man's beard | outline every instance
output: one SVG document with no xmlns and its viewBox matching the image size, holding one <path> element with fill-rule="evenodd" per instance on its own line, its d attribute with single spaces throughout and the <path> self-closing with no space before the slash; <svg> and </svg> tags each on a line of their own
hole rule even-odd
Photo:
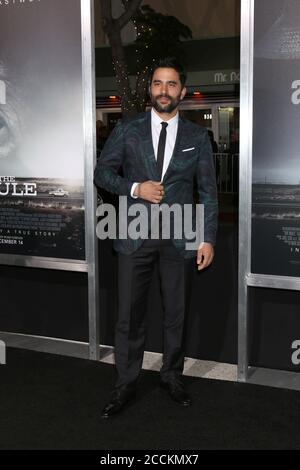
<svg viewBox="0 0 300 470">
<path fill-rule="evenodd" d="M 168 95 L 159 95 L 155 97 L 152 95 L 150 96 L 152 105 L 157 112 L 170 114 L 179 104 L 181 100 L 180 95 L 180 93 L 177 97 L 173 98 Z M 160 104 L 158 100 L 161 98 L 168 98 L 170 103 L 166 104 Z"/>
</svg>

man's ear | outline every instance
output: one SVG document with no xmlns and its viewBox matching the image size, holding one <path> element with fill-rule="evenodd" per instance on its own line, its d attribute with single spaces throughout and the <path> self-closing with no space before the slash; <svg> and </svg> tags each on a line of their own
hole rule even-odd
<svg viewBox="0 0 300 470">
<path fill-rule="evenodd" d="M 186 87 L 183 87 L 182 91 L 181 92 L 181 96 L 180 94 L 181 101 L 185 96 L 187 91 Z"/>
</svg>

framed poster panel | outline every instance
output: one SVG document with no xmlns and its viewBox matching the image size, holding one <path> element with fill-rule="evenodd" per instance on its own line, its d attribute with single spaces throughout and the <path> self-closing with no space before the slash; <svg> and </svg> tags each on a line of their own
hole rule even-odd
<svg viewBox="0 0 300 470">
<path fill-rule="evenodd" d="M 289 388 L 300 389 L 299 373 L 251 367 L 249 361 L 250 330 L 249 325 L 249 288 L 259 287 L 300 291 L 300 160 L 298 154 L 300 135 L 298 128 L 300 78 L 299 73 L 300 49 L 299 33 L 300 19 L 300 3 L 295 0 L 241 0 L 241 73 L 240 126 L 240 187 L 239 228 L 239 331 L 238 379 L 242 381 Z"/>
<path fill-rule="evenodd" d="M 299 122 L 300 104 L 300 2 L 296 0 L 262 0 L 255 2 L 254 14 L 253 97 L 253 137 L 252 160 L 252 234 L 251 273 L 296 277 L 300 276 L 300 158 L 299 154 L 300 142 Z"/>
<path fill-rule="evenodd" d="M 74 270 L 87 271 L 87 240 L 94 241 L 86 232 L 86 227 L 92 230 L 94 226 L 93 187 L 94 145 L 94 109 L 92 60 L 88 60 L 93 52 L 91 42 L 91 25 L 84 21 L 84 11 L 91 8 L 90 0 L 6 0 L 0 3 L 0 239 L 0 263 Z M 89 61 L 90 69 L 85 68 Z"/>
</svg>

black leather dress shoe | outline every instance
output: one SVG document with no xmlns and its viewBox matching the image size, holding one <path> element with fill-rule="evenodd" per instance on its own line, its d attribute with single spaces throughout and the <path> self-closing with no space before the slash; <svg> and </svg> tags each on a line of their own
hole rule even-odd
<svg viewBox="0 0 300 470">
<path fill-rule="evenodd" d="M 179 379 L 178 379 L 166 382 L 161 380 L 160 384 L 163 389 L 167 390 L 170 396 L 173 400 L 181 405 L 186 407 L 191 405 L 191 399 L 189 395 L 185 392 L 183 384 Z"/>
<path fill-rule="evenodd" d="M 101 418 L 108 418 L 113 415 L 118 413 L 125 408 L 125 406 L 129 403 L 135 398 L 136 394 L 136 389 L 127 386 L 123 387 L 114 389 L 111 395 L 110 401 L 106 404 L 102 411 Z"/>
</svg>

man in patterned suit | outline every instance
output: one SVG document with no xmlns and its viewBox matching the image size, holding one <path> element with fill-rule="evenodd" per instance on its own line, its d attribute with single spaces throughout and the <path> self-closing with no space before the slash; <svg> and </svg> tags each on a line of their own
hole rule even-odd
<svg viewBox="0 0 300 470">
<path fill-rule="evenodd" d="M 191 399 L 184 389 L 182 378 L 184 361 L 183 336 L 187 291 L 193 260 L 200 270 L 210 265 L 213 260 L 217 226 L 217 213 L 218 209 L 215 176 L 210 140 L 206 129 L 179 117 L 178 107 L 186 92 L 186 74 L 176 59 L 168 58 L 159 61 L 154 68 L 150 79 L 149 92 L 153 106 L 151 112 L 145 112 L 127 120 L 120 120 L 104 146 L 95 171 L 95 183 L 109 192 L 127 197 L 128 205 L 138 202 L 148 209 L 154 204 L 191 204 L 195 207 L 193 187 L 196 179 L 199 202 L 204 205 L 204 240 L 195 251 L 187 250 L 185 235 L 180 239 L 175 238 L 163 239 L 160 225 L 159 239 L 116 239 L 114 245 L 118 253 L 118 282 L 119 308 L 115 339 L 115 356 L 118 379 L 109 401 L 103 410 L 102 417 L 106 418 L 119 412 L 135 397 L 137 380 L 142 366 L 146 328 L 145 321 L 145 306 L 154 265 L 158 263 L 164 314 L 164 341 L 163 362 L 160 374 L 162 386 L 174 401 L 184 406 L 191 405 Z M 117 172 L 121 167 L 123 172 L 122 176 Z"/>
</svg>

